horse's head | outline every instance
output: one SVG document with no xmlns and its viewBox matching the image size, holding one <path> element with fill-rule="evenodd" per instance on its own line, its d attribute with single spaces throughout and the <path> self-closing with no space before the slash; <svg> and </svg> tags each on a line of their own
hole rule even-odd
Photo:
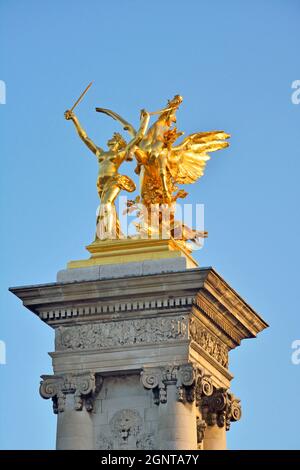
<svg viewBox="0 0 300 470">
<path fill-rule="evenodd" d="M 182 96 L 178 95 L 175 95 L 173 99 L 169 100 L 168 99 L 167 105 L 165 109 L 160 116 L 159 121 L 165 121 L 165 123 L 169 126 L 170 126 L 174 123 L 176 123 L 176 112 L 183 100 Z"/>
</svg>

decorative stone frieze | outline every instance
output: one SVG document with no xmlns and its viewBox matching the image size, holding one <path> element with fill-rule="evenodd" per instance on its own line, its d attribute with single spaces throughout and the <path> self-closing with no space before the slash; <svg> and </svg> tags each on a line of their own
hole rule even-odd
<svg viewBox="0 0 300 470">
<path fill-rule="evenodd" d="M 123 346 L 128 344 L 128 346 L 149 343 L 167 342 L 179 339 L 188 339 L 188 318 L 181 315 L 173 316 L 149 318 L 125 320 L 109 322 L 94 323 L 65 327 L 58 327 L 56 330 L 56 351 L 79 350 L 96 350 Z"/>
<path fill-rule="evenodd" d="M 189 328 L 190 338 L 194 341 L 212 357 L 224 367 L 228 369 L 228 350 L 227 346 L 220 341 L 217 337 L 204 328 L 198 320 L 192 317 L 191 316 L 189 324 Z"/>
<path fill-rule="evenodd" d="M 41 376 L 42 380 L 40 384 L 40 394 L 43 398 L 47 399 L 51 398 L 53 402 L 53 409 L 55 414 L 65 412 L 66 396 L 71 393 L 74 397 L 74 409 L 78 411 L 82 410 L 84 406 L 87 411 L 92 411 L 94 399 L 98 392 L 99 392 L 103 382 L 103 378 L 90 372 L 86 372 L 78 374 L 46 375 Z"/>
<path fill-rule="evenodd" d="M 98 350 L 123 346 L 128 346 L 154 343 L 162 343 L 189 338 L 203 349 L 212 357 L 224 367 L 228 369 L 228 348 L 214 335 L 207 330 L 196 318 L 190 318 L 188 323 L 188 316 L 176 315 L 177 316 L 156 317 L 105 322 L 90 323 L 81 325 L 69 326 L 61 326 L 56 329 L 55 343 L 56 351 Z"/>
</svg>

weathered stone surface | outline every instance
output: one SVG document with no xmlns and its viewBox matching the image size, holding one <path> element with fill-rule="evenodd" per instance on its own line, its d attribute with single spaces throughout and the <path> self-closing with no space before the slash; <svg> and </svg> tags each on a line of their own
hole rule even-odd
<svg viewBox="0 0 300 470">
<path fill-rule="evenodd" d="M 155 429 L 157 431 L 157 423 L 158 415 L 156 410 L 156 417 L 149 422 L 147 417 L 152 405 L 150 398 L 146 391 L 140 386 L 138 374 L 124 376 L 108 376 L 105 380 L 97 401 L 103 402 L 101 410 L 98 411 L 94 418 L 95 432 L 95 448 L 103 450 L 106 449 L 156 449 Z"/>
<path fill-rule="evenodd" d="M 187 318 L 180 316 L 159 317 L 147 319 L 124 320 L 111 322 L 97 323 L 66 327 L 58 327 L 56 330 L 56 351 L 73 350 L 89 350 L 118 347 L 124 345 L 137 345 L 149 343 L 156 343 L 180 339 L 184 339 L 188 337 L 188 323 Z"/>
<path fill-rule="evenodd" d="M 62 270 L 57 273 L 57 282 L 66 283 L 82 281 L 88 281 L 93 280 L 100 279 L 100 266 L 94 266 L 92 267 L 86 268 L 70 269 L 66 269 Z"/>
<path fill-rule="evenodd" d="M 212 357 L 218 361 L 223 367 L 228 368 L 228 347 L 221 342 L 215 335 L 211 333 L 195 318 L 191 317 L 190 322 L 189 330 L 191 339 L 198 345 L 203 349 Z"/>
<path fill-rule="evenodd" d="M 179 313 L 191 313 L 214 332 L 219 339 L 231 349 L 239 345 L 242 339 L 254 337 L 267 326 L 260 316 L 245 302 L 238 295 L 212 268 L 198 268 L 177 272 L 173 272 L 120 278 L 116 279 L 104 279 L 80 282 L 57 283 L 11 288 L 12 292 L 23 300 L 24 305 L 36 314 L 44 321 L 54 327 L 81 321 L 104 319 L 105 315 L 110 315 L 116 318 L 115 314 L 122 316 L 135 312 L 140 315 L 145 314 L 150 310 L 154 313 L 166 312 Z"/>
<path fill-rule="evenodd" d="M 267 325 L 212 268 L 184 269 L 185 259 L 168 260 L 67 270 L 59 273 L 57 283 L 15 288 L 11 289 L 27 307 L 56 331 L 55 350 L 51 354 L 55 376 L 43 376 L 41 396 L 51 398 L 58 417 L 57 449 L 220 449 L 226 447 L 226 430 L 231 422 L 240 418 L 240 403 L 229 390 L 232 377 L 228 368 L 228 351 L 238 346 L 243 339 L 255 337 Z"/>
<path fill-rule="evenodd" d="M 183 257 L 181 258 L 167 258 L 160 260 L 149 260 L 141 262 L 133 262 L 121 264 L 102 265 L 94 266 L 87 268 L 80 268 L 60 270 L 57 274 L 57 283 L 63 283 L 78 282 L 94 280 L 120 278 L 124 277 L 146 275 L 162 273 L 175 272 L 187 269 L 187 259 Z"/>
</svg>

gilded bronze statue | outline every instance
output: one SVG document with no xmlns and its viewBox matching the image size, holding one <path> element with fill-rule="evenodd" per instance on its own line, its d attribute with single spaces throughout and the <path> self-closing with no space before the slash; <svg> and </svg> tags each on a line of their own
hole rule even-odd
<svg viewBox="0 0 300 470">
<path fill-rule="evenodd" d="M 119 168 L 123 162 L 132 160 L 131 149 L 137 146 L 144 134 L 144 129 L 147 125 L 148 115 L 142 111 L 141 114 L 141 124 L 140 131 L 138 131 L 128 144 L 119 133 L 115 132 L 111 138 L 107 141 L 108 150 L 105 150 L 96 145 L 88 136 L 86 132 L 81 125 L 73 110 L 67 110 L 65 113 L 65 120 L 72 120 L 80 138 L 95 155 L 99 163 L 97 183 L 97 190 L 100 200 L 100 207 L 97 220 L 96 238 L 102 239 L 111 238 L 120 238 L 121 232 L 115 206 L 115 201 L 121 190 L 132 192 L 136 189 L 136 185 L 129 176 L 119 174 Z M 75 105 L 79 102 L 78 100 Z"/>
<path fill-rule="evenodd" d="M 183 132 L 177 132 L 176 124 L 176 112 L 183 100 L 180 95 L 175 95 L 173 99 L 168 101 L 166 108 L 160 111 L 152 113 L 143 110 L 144 116 L 147 116 L 147 122 L 139 132 L 139 140 L 132 147 L 131 151 L 135 156 L 137 163 L 136 172 L 140 177 L 140 195 L 134 201 L 130 201 L 130 209 L 139 207 L 134 203 L 141 203 L 146 209 L 147 217 L 143 214 L 142 224 L 137 224 L 141 231 L 147 231 L 148 235 L 153 235 L 154 228 L 150 216 L 154 206 L 163 206 L 165 214 L 167 205 L 168 222 L 167 226 L 171 236 L 178 238 L 179 234 L 184 240 L 193 240 L 206 236 L 206 232 L 197 232 L 175 221 L 174 217 L 176 200 L 187 196 L 187 192 L 178 188 L 177 184 L 190 184 L 196 182 L 204 173 L 206 163 L 210 158 L 208 153 L 225 148 L 229 145 L 225 140 L 231 136 L 223 131 L 200 132 L 189 135 L 179 145 L 173 145 L 178 138 L 183 135 Z M 108 109 L 96 108 L 97 111 L 105 113 L 120 122 L 133 138 L 137 135 L 132 125 L 116 113 Z M 147 124 L 149 123 L 150 115 L 159 114 L 158 118 L 148 130 Z M 160 232 L 164 223 L 163 212 L 159 212 Z"/>
<path fill-rule="evenodd" d="M 203 175 L 206 164 L 209 159 L 209 153 L 225 148 L 229 145 L 226 140 L 231 136 L 223 131 L 198 132 L 190 135 L 183 139 L 181 143 L 174 145 L 178 138 L 184 134 L 176 131 L 176 112 L 184 99 L 179 95 L 175 95 L 162 110 L 150 113 L 143 109 L 140 115 L 140 123 L 138 131 L 127 121 L 114 111 L 103 108 L 95 108 L 99 112 L 104 113 L 121 123 L 124 129 L 129 133 L 131 138 L 128 144 L 119 133 L 114 133 L 113 137 L 107 142 L 108 150 L 104 150 L 96 145 L 87 135 L 73 111 L 91 85 L 90 83 L 72 108 L 65 112 L 65 119 L 73 121 L 79 136 L 88 147 L 97 157 L 99 164 L 97 187 L 100 200 L 100 209 L 97 221 L 97 238 L 104 239 L 120 238 L 122 236 L 115 207 L 115 201 L 121 190 L 132 192 L 137 188 L 130 177 L 119 173 L 119 168 L 124 161 L 130 161 L 135 157 L 137 164 L 135 171 L 140 177 L 140 194 L 135 199 L 128 202 L 128 211 L 137 210 L 142 223 L 137 225 L 140 235 L 152 236 L 154 232 L 160 233 L 165 225 L 164 215 L 167 211 L 169 219 L 167 227 L 170 237 L 181 238 L 183 242 L 187 240 L 195 240 L 206 236 L 206 232 L 199 232 L 190 228 L 175 220 L 175 205 L 177 198 L 185 198 L 188 193 L 177 186 L 181 184 L 190 184 L 195 182 Z M 158 226 L 154 227 L 151 218 L 154 206 L 158 220 Z M 156 121 L 148 128 L 151 115 L 158 115 Z M 141 204 L 144 208 L 143 215 L 140 209 Z"/>
</svg>

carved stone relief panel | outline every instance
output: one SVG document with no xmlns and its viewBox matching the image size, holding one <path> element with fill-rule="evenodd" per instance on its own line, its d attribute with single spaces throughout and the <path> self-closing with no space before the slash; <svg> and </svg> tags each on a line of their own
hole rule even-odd
<svg viewBox="0 0 300 470">
<path fill-rule="evenodd" d="M 228 369 L 228 349 L 226 345 L 214 335 L 207 330 L 198 320 L 192 317 L 190 320 L 189 326 L 190 338 L 194 341 L 212 357 L 224 367 Z"/>
<path fill-rule="evenodd" d="M 56 339 L 55 341 L 56 351 L 79 350 L 91 350 L 118 347 L 126 345 L 135 345 L 149 343 L 169 342 L 178 339 L 188 339 L 188 318 L 181 315 L 174 316 L 125 320 L 110 322 L 105 322 L 66 327 L 58 327 L 56 330 Z"/>
<path fill-rule="evenodd" d="M 107 436 L 100 432 L 96 440 L 96 449 L 109 450 L 113 449 L 117 450 L 126 449 L 155 449 L 155 443 L 154 434 L 145 432 L 143 419 L 138 411 L 134 409 L 123 409 L 116 412 L 111 419 L 109 423 L 109 431 Z"/>
</svg>

